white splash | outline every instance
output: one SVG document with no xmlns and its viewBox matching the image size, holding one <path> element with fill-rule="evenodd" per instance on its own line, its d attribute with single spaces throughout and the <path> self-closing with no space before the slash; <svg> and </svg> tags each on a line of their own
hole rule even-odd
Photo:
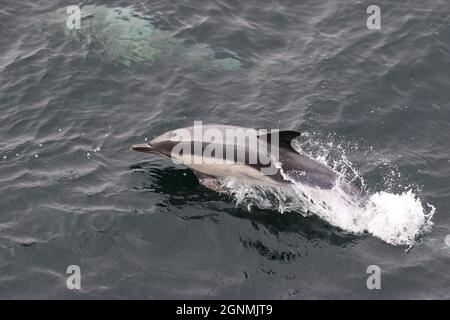
<svg viewBox="0 0 450 320">
<path fill-rule="evenodd" d="M 369 204 L 365 208 L 365 212 L 369 218 L 367 230 L 374 235 L 389 243 L 396 245 L 413 245 L 419 235 L 430 230 L 432 225 L 431 219 L 435 212 L 435 207 L 427 203 L 427 209 L 423 208 L 421 198 L 411 190 L 409 190 L 401 194 L 396 194 L 385 192 L 376 193 L 370 197 Z"/>
<path fill-rule="evenodd" d="M 368 232 L 373 235 L 392 245 L 402 245 L 413 246 L 422 234 L 430 230 L 432 225 L 432 218 L 435 212 L 435 207 L 428 204 L 424 207 L 420 195 L 412 188 L 399 192 L 382 191 L 357 198 L 345 193 L 343 179 L 339 179 L 334 187 L 329 190 L 321 190 L 303 185 L 295 181 L 283 172 L 281 164 L 281 172 L 284 178 L 292 182 L 292 187 L 286 188 L 267 188 L 245 185 L 231 179 L 224 180 L 222 184 L 232 195 L 238 206 L 245 206 L 249 211 L 254 206 L 265 209 L 273 209 L 281 212 L 294 211 L 306 215 L 315 214 L 332 225 L 350 233 L 358 234 Z M 336 169 L 338 166 L 342 177 L 347 176 L 349 172 L 353 174 L 352 180 L 359 178 L 357 171 L 350 164 L 345 155 L 341 155 L 341 160 L 335 161 L 332 166 Z M 325 162 L 326 157 L 316 157 L 317 160 Z M 392 184 L 390 180 L 387 184 Z"/>
</svg>

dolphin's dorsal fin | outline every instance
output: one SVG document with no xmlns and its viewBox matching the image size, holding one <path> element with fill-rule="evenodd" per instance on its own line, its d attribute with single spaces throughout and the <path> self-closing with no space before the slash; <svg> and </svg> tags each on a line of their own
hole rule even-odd
<svg viewBox="0 0 450 320">
<path fill-rule="evenodd" d="M 296 152 L 297 152 L 292 146 L 291 144 L 292 140 L 301 135 L 299 132 L 291 130 L 283 130 L 279 131 L 271 132 L 259 135 L 258 134 L 258 138 L 260 138 L 267 139 L 267 143 L 270 144 L 272 143 L 272 134 L 277 133 L 279 137 L 278 136 L 279 142 L 279 147 L 282 148 L 290 149 Z"/>
</svg>

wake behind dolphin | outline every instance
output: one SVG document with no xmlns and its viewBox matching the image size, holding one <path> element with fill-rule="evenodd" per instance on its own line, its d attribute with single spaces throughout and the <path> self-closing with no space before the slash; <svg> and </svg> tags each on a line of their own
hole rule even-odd
<svg viewBox="0 0 450 320">
<path fill-rule="evenodd" d="M 348 232 L 357 234 L 368 232 L 390 244 L 412 246 L 423 232 L 428 231 L 432 224 L 431 219 L 435 211 L 434 207 L 427 204 L 428 209 L 424 209 L 420 198 L 411 190 L 398 194 L 382 191 L 369 195 L 348 181 L 343 174 L 334 170 L 322 162 L 293 146 L 292 142 L 300 133 L 293 131 L 271 131 L 225 125 L 207 125 L 198 127 L 194 126 L 169 131 L 153 139 L 148 143 L 133 145 L 131 149 L 142 152 L 156 154 L 169 158 L 192 169 L 202 184 L 210 189 L 231 194 L 239 205 L 244 205 L 247 209 L 253 206 L 277 210 L 281 212 L 294 211 L 306 215 L 315 214 L 332 225 Z"/>
</svg>

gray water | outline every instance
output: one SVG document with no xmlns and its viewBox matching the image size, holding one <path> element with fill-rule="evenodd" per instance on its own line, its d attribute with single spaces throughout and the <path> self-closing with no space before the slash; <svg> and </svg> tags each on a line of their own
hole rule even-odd
<svg viewBox="0 0 450 320">
<path fill-rule="evenodd" d="M 418 298 L 450 298 L 450 237 L 445 240 L 450 233 L 450 36 L 449 23 L 450 5 L 448 1 L 306 1 L 98 1 L 110 7 L 132 6 L 189 48 L 202 43 L 221 57 L 235 57 L 242 64 L 238 70 L 200 67 L 174 55 L 128 65 L 113 64 L 87 42 L 70 40 L 63 31 L 46 26 L 49 13 L 75 3 L 68 1 L 0 1 L 0 298 L 153 298 L 273 298 L 277 299 Z M 259 128 L 293 129 L 307 134 L 302 143 L 312 154 L 325 145 L 329 161 L 340 161 L 343 152 L 370 192 L 400 193 L 411 187 L 426 210 L 428 203 L 436 208 L 430 229 L 420 232 L 413 246 L 394 245 L 370 233 L 351 233 L 313 214 L 306 217 L 302 210 L 283 212 L 275 205 L 266 209 L 252 203 L 259 201 L 250 197 L 243 207 L 236 197 L 217 194 L 201 186 L 192 172 L 160 157 L 130 152 L 129 145 L 150 139 L 164 131 L 191 125 L 194 120 Z M 368 30 L 366 9 L 371 3 L 381 6 L 381 30 Z M 366 285 L 368 265 L 378 265 L 381 270 L 381 290 L 369 290 Z M 71 264 L 81 268 L 81 290 L 68 290 L 66 269 Z"/>
</svg>

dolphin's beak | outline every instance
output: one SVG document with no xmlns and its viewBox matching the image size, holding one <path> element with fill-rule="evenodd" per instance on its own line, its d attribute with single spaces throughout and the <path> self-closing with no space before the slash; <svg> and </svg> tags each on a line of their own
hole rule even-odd
<svg viewBox="0 0 450 320">
<path fill-rule="evenodd" d="M 146 143 L 142 144 L 139 144 L 133 145 L 132 144 L 131 149 L 136 151 L 149 153 L 154 151 L 154 149 L 150 144 Z"/>
</svg>

